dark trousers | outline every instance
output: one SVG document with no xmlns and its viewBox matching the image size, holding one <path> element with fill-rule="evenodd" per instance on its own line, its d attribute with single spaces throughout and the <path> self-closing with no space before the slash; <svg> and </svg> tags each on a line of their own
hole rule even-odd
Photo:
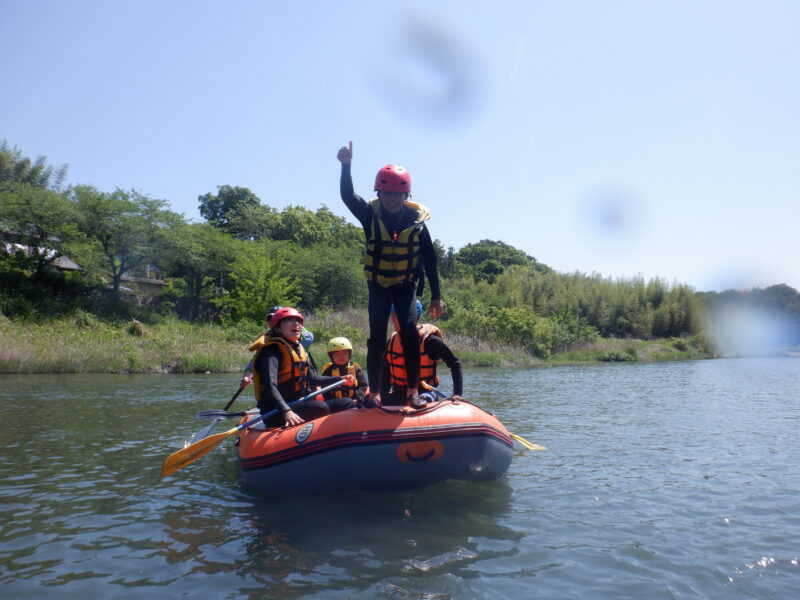
<svg viewBox="0 0 800 600">
<path fill-rule="evenodd" d="M 320 402 L 316 400 L 307 400 L 290 406 L 290 409 L 300 417 L 306 421 L 315 419 L 330 414 L 331 410 L 325 402 Z M 283 427 L 285 423 L 284 413 L 280 411 L 264 420 L 267 427 Z"/>
<path fill-rule="evenodd" d="M 335 413 L 347 409 L 356 407 L 358 405 L 354 399 L 346 397 L 342 397 L 340 398 L 331 398 L 325 401 L 329 408 L 331 413 Z"/>
<path fill-rule="evenodd" d="M 367 375 L 371 393 L 379 393 L 381 388 L 382 366 L 387 339 L 387 331 L 392 305 L 394 305 L 400 325 L 400 333 L 404 354 L 404 359 L 408 386 L 415 390 L 418 384 L 420 355 L 419 348 L 419 335 L 417 329 L 416 294 L 416 285 L 414 281 L 407 281 L 388 287 L 382 287 L 374 282 L 368 282 L 369 299 L 368 306 L 370 332 L 367 351 Z"/>
<path fill-rule="evenodd" d="M 306 421 L 313 420 L 329 414 L 356 407 L 356 403 L 353 399 L 347 398 L 334 398 L 324 402 L 320 402 L 316 400 L 309 400 L 290 406 L 293 412 Z M 271 428 L 278 427 L 282 427 L 285 423 L 284 413 L 280 412 L 265 419 L 266 426 Z"/>
</svg>

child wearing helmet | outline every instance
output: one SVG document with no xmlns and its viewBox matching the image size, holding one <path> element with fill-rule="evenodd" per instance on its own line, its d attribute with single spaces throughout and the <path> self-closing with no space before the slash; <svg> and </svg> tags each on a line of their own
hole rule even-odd
<svg viewBox="0 0 800 600">
<path fill-rule="evenodd" d="M 253 376 L 252 358 L 245 367 L 242 379 L 240 383 L 240 388 L 244 388 L 252 382 Z M 314 334 L 303 326 L 300 341 L 306 351 L 309 347 L 314 341 Z M 273 306 L 267 311 L 266 318 L 266 326 L 268 331 L 270 328 L 270 322 L 274 313 L 284 307 L 278 306 Z M 309 364 L 311 369 L 314 373 L 319 372 L 311 354 L 308 353 Z"/>
<path fill-rule="evenodd" d="M 267 427 L 292 426 L 329 414 L 332 408 L 324 402 L 309 400 L 289 405 L 293 402 L 309 394 L 318 386 L 326 386 L 344 379 L 347 385 L 355 385 L 355 379 L 349 375 L 342 377 L 322 377 L 311 371 L 308 354 L 300 341 L 304 319 L 301 313 L 294 308 L 282 307 L 273 314 L 269 322 L 270 330 L 261 336 L 250 346 L 250 350 L 255 352 L 253 359 L 253 380 L 257 405 L 262 415 L 276 408 L 279 412 L 264 420 Z"/>
<path fill-rule="evenodd" d="M 414 303 L 416 299 L 416 280 L 424 271 L 427 275 L 431 292 L 430 313 L 435 320 L 444 310 L 440 292 L 436 258 L 431 237 L 425 223 L 430 214 L 427 208 L 409 200 L 411 189 L 411 177 L 406 169 L 398 165 L 388 165 L 380 169 L 376 177 L 375 188 L 378 197 L 368 202 L 355 193 L 351 176 L 352 142 L 338 151 L 337 157 L 341 164 L 340 194 L 346 206 L 362 225 L 366 239 L 366 251 L 364 257 L 364 272 L 368 280 L 368 307 L 370 331 L 367 352 L 367 368 L 370 390 L 367 405 L 379 399 L 376 392 L 381 389 L 382 360 L 386 339 L 386 331 L 392 304 L 396 307 L 400 325 L 400 336 L 404 340 L 405 360 L 408 382 L 407 392 L 410 403 L 418 402 L 419 357 L 418 336 L 416 329 L 417 319 Z"/>
<path fill-rule="evenodd" d="M 325 402 L 334 402 L 338 399 L 354 399 L 359 405 L 363 400 L 368 387 L 366 377 L 358 363 L 352 362 L 352 345 L 346 337 L 334 337 L 327 343 L 327 351 L 330 361 L 323 368 L 321 372 L 322 376 L 343 376 L 349 374 L 355 377 L 356 381 L 355 385 L 344 385 L 325 394 Z"/>
<path fill-rule="evenodd" d="M 417 344 L 420 351 L 420 380 L 433 387 L 438 387 L 437 366 L 440 359 L 451 369 L 453 388 L 453 398 L 460 400 L 463 392 L 463 377 L 460 362 L 444 341 L 442 332 L 432 323 L 417 324 Z M 383 366 L 381 395 L 382 405 L 401 405 L 406 403 L 407 373 L 404 362 L 403 342 L 399 334 L 400 324 L 395 313 L 391 312 L 391 319 L 395 329 L 386 347 L 386 359 Z M 421 408 L 425 406 L 427 394 L 418 395 L 422 399 L 411 404 L 416 408 Z M 417 300 L 417 311 L 420 316 L 422 312 L 422 304 Z"/>
</svg>

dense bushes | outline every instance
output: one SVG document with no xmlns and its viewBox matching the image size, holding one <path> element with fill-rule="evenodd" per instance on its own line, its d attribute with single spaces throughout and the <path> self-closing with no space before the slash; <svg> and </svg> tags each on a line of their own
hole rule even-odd
<svg viewBox="0 0 800 600">
<path fill-rule="evenodd" d="M 311 314 L 366 306 L 367 290 L 360 263 L 364 232 L 323 205 L 315 211 L 297 205 L 278 210 L 264 203 L 247 188 L 224 186 L 197 199 L 206 223 L 192 223 L 167 209 L 167 204 L 134 190 L 105 193 L 87 185 L 60 190 L 64 169 L 55 172 L 40 158 L 34 163 L 6 145 L 0 145 L 0 233 L 10 248 L 27 247 L 30 251 L 0 251 L 0 311 L 7 316 L 41 320 L 54 316 L 91 314 L 146 321 L 173 315 L 192 321 L 214 321 L 247 329 L 261 326 L 268 307 L 275 305 L 295 305 Z M 434 247 L 438 256 L 446 309 L 440 324 L 445 333 L 510 346 L 542 358 L 595 342 L 599 338 L 697 338 L 704 326 L 704 304 L 715 305 L 738 297 L 696 293 L 686 285 L 638 278 L 617 280 L 579 273 L 557 273 L 528 254 L 501 241 L 484 240 L 453 250 L 437 240 Z M 745 300 L 768 305 L 770 310 L 789 313 L 787 331 L 800 338 L 800 298 L 789 286 L 774 286 L 763 293 L 752 292 Z M 123 291 L 122 276 L 151 276 L 151 272 L 168 283 L 159 298 L 146 300 Z M 54 270 L 56 258 L 68 255 L 79 263 L 83 270 L 67 273 Z M 319 320 L 324 333 L 360 337 L 352 326 L 328 329 L 324 318 Z M 632 358 L 623 353 L 608 355 L 615 360 Z M 682 351 L 678 341 L 673 350 Z"/>
</svg>

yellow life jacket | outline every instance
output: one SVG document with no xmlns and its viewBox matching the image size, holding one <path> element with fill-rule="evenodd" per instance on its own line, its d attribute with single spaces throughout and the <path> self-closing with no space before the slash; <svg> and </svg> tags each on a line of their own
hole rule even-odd
<svg viewBox="0 0 800 600">
<path fill-rule="evenodd" d="M 349 361 L 347 365 L 342 366 L 329 362 L 322 368 L 321 375 L 326 376 L 337 376 L 342 377 L 348 375 L 352 375 L 355 379 L 357 370 L 360 370 L 360 366 L 356 363 Z M 344 384 L 328 393 L 334 398 L 340 398 L 344 397 L 351 398 L 356 398 L 356 391 L 358 387 L 357 381 L 353 386 Z"/>
<path fill-rule="evenodd" d="M 436 335 L 443 339 L 443 333 L 433 324 L 425 323 L 417 326 L 420 339 L 420 366 L 419 379 L 434 387 L 438 387 L 439 381 L 436 371 L 438 360 L 432 360 L 425 350 L 425 342 L 430 335 Z M 390 385 L 397 387 L 407 387 L 408 383 L 404 361 L 404 356 L 401 339 L 399 332 L 394 332 L 390 338 L 387 348 L 386 357 L 388 364 Z"/>
<path fill-rule="evenodd" d="M 279 366 L 278 381 L 279 390 L 287 402 L 298 399 L 310 392 L 309 377 L 310 373 L 308 356 L 301 343 L 292 344 L 280 336 L 269 337 L 269 334 L 262 334 L 248 349 L 255 352 L 252 360 L 253 365 L 261 351 L 268 346 L 277 346 L 281 352 L 281 361 Z M 256 400 L 259 401 L 264 388 L 264 384 L 257 370 L 253 369 L 253 381 Z"/>
<path fill-rule="evenodd" d="M 404 204 L 417 212 L 417 219 L 410 225 L 401 231 L 389 232 L 382 218 L 383 211 L 379 198 L 369 201 L 373 211 L 372 224 L 366 242 L 366 247 L 363 259 L 364 273 L 369 280 L 376 282 L 383 288 L 411 279 L 417 271 L 421 254 L 419 237 L 423 227 L 423 223 L 430 218 L 430 211 L 422 205 L 408 200 Z"/>
</svg>

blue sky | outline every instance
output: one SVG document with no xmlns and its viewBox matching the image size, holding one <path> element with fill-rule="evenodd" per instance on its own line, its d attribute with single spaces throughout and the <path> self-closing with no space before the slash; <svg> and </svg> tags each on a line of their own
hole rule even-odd
<svg viewBox="0 0 800 600">
<path fill-rule="evenodd" d="M 316 210 L 322 203 L 350 219 L 338 196 L 337 148 L 353 140 L 355 189 L 368 197 L 377 168 L 393 161 L 413 173 L 414 199 L 432 209 L 431 235 L 456 248 L 483 239 L 504 240 L 561 272 L 596 272 L 611 278 L 656 277 L 689 284 L 699 290 L 755 287 L 784 282 L 800 290 L 797 231 L 800 217 L 800 2 L 780 1 L 353 2 L 325 2 L 0 0 L 0 136 L 29 156 L 46 155 L 51 164 L 69 163 L 68 184 L 92 184 L 103 190 L 136 188 L 197 221 L 197 197 L 226 184 L 248 187 L 272 207 L 300 204 Z"/>
</svg>

